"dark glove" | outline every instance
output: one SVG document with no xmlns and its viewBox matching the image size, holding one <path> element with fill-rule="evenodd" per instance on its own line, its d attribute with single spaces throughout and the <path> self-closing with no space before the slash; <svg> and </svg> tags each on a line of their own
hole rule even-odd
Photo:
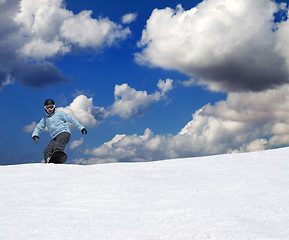
<svg viewBox="0 0 289 240">
<path fill-rule="evenodd" d="M 35 135 L 34 137 L 33 135 L 33 140 L 36 144 L 38 142 L 39 138 L 39 137 Z"/>
<path fill-rule="evenodd" d="M 83 135 L 86 135 L 87 133 L 87 131 L 84 127 L 81 131 Z"/>
</svg>

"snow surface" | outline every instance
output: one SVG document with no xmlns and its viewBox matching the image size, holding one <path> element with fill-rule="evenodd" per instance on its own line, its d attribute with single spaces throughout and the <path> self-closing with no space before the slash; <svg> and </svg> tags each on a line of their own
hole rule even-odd
<svg viewBox="0 0 289 240">
<path fill-rule="evenodd" d="M 289 162 L 288 158 L 289 148 L 250 153 L 221 155 L 187 159 L 181 159 L 142 163 L 120 163 L 82 166 L 76 165 L 29 164 L 0 167 L 0 239 L 7 240 L 37 239 L 42 240 L 67 240 L 106 239 L 137 240 L 142 239 L 153 240 L 157 239 L 176 240 L 285 240 L 289 240 Z"/>
</svg>

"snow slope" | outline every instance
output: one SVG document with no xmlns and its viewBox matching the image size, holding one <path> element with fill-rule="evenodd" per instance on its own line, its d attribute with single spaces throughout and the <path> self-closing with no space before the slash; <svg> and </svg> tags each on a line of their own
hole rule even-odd
<svg viewBox="0 0 289 240">
<path fill-rule="evenodd" d="M 0 167 L 0 239 L 7 240 L 37 239 L 42 240 L 74 240 L 116 239 L 123 240 L 153 240 L 157 239 L 176 240 L 289 240 L 289 162 L 288 158 L 289 148 L 281 149 L 250 153 L 221 155 L 197 158 L 171 160 L 143 163 L 120 163 L 84 166 L 76 165 L 55 165 L 31 164 Z"/>
</svg>

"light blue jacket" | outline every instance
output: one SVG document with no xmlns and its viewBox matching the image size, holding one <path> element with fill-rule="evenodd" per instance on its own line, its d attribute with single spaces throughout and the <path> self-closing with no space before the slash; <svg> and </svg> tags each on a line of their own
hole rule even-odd
<svg viewBox="0 0 289 240">
<path fill-rule="evenodd" d="M 64 112 L 59 110 L 55 110 L 53 114 L 44 116 L 37 125 L 32 134 L 32 138 L 34 136 L 39 136 L 43 130 L 47 127 L 49 131 L 52 138 L 54 138 L 59 134 L 63 132 L 69 132 L 70 134 L 70 130 L 66 122 L 70 122 L 80 130 L 81 130 L 85 127 L 76 120 L 75 118 L 68 114 Z"/>
</svg>

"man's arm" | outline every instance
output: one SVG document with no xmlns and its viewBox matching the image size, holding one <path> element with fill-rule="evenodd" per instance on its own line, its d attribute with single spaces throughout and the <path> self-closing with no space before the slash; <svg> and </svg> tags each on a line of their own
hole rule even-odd
<svg viewBox="0 0 289 240">
<path fill-rule="evenodd" d="M 39 137 L 39 136 L 43 130 L 44 130 L 46 126 L 45 123 L 44 118 L 42 118 L 40 122 L 37 125 L 34 130 L 32 134 L 33 141 L 36 142 L 38 141 Z"/>
<path fill-rule="evenodd" d="M 80 130 L 83 134 L 87 134 L 87 130 L 85 128 L 79 121 L 69 114 L 65 113 L 66 112 L 61 111 L 62 117 L 63 115 L 64 120 L 71 123 Z M 84 131 L 82 130 L 85 129 Z"/>
</svg>

